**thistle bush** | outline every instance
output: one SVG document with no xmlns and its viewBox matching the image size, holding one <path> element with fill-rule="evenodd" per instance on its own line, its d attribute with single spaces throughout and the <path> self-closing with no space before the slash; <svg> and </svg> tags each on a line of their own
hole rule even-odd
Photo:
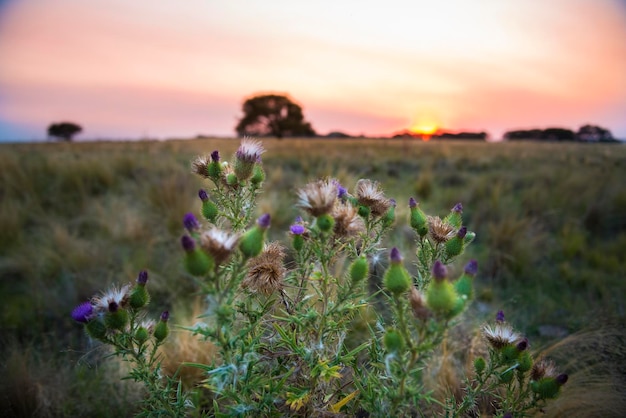
<svg viewBox="0 0 626 418">
<path fill-rule="evenodd" d="M 413 198 L 408 199 L 409 224 L 415 235 L 414 265 L 408 265 L 399 248 L 385 249 L 382 244 L 396 223 L 396 200 L 387 197 L 378 182 L 360 178 L 351 192 L 334 178 L 318 179 L 295 191 L 295 204 L 302 212 L 285 233 L 285 242 L 268 242 L 267 232 L 271 225 L 271 214 L 254 215 L 257 195 L 261 194 L 265 175 L 261 160 L 264 149 L 260 142 L 245 138 L 231 161 L 222 161 L 218 150 L 194 160 L 192 170 L 209 184 L 199 191 L 201 217 L 189 212 L 183 219 L 184 233 L 180 238 L 182 264 L 204 299 L 204 312 L 195 324 L 179 327 L 216 346 L 216 354 L 209 364 L 185 363 L 180 366 L 200 369 L 205 377 L 198 386 L 184 390 L 177 373 L 170 376 L 163 372 L 161 346 L 169 337 L 169 312 L 163 312 L 157 321 L 146 319 L 146 306 L 150 301 L 147 272 L 141 272 L 135 284 L 108 291 L 76 307 L 71 317 L 83 324 L 89 336 L 112 347 L 112 354 L 131 364 L 129 378 L 143 383 L 146 390 L 141 416 L 413 416 L 436 415 L 452 417 L 486 414 L 498 416 L 528 416 L 557 396 L 568 377 L 546 358 L 533 359 L 528 340 L 512 328 L 499 311 L 493 324 L 485 324 L 480 331 L 485 348 L 483 356 L 477 356 L 463 386 L 463 395 L 439 399 L 426 382 L 427 367 L 449 337 L 448 330 L 457 325 L 474 297 L 474 280 L 478 273 L 477 261 L 467 259 L 461 275 L 451 277 L 449 266 L 460 260 L 476 236 L 463 222 L 463 206 L 457 203 L 445 217 L 428 216 Z M 388 260 L 380 288 L 371 291 L 373 268 L 382 259 Z"/>
</svg>

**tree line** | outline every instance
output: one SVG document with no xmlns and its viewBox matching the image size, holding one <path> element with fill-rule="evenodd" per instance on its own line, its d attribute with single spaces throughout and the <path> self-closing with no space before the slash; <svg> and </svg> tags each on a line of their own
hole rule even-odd
<svg viewBox="0 0 626 418">
<path fill-rule="evenodd" d="M 271 137 L 281 138 L 286 137 L 313 137 L 317 135 L 310 122 L 305 120 L 302 107 L 286 95 L 276 94 L 260 94 L 246 99 L 242 106 L 243 114 L 234 129 L 238 136 Z M 513 130 L 505 133 L 503 139 L 509 141 L 525 140 L 546 141 L 616 142 L 611 132 L 607 129 L 594 125 L 587 124 L 580 127 L 577 131 L 561 128 L 556 128 L 521 130 Z M 48 137 L 64 141 L 72 141 L 75 135 L 79 134 L 84 129 L 79 125 L 72 122 L 51 123 L 47 130 Z M 458 133 L 440 132 L 430 137 L 434 139 L 445 140 L 450 139 L 473 140 L 487 140 L 489 136 L 487 132 L 462 132 Z M 420 137 L 420 135 L 406 131 L 391 136 L 396 138 Z M 330 138 L 345 138 L 351 135 L 335 131 L 326 136 Z"/>
</svg>

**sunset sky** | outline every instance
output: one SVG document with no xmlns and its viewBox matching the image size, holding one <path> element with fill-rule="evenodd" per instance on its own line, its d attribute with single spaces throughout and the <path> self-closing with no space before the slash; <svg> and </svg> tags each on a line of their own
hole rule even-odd
<svg viewBox="0 0 626 418">
<path fill-rule="evenodd" d="M 575 129 L 588 122 L 610 129 L 616 137 L 626 139 L 626 1 L 610 0 L 385 0 L 248 1 L 240 0 L 0 0 L 0 141 L 43 140 L 48 123 L 66 120 L 77 122 L 86 129 L 79 139 L 192 137 L 198 134 L 232 136 L 245 98 L 258 93 L 286 93 L 304 107 L 305 117 L 320 134 L 338 130 L 352 134 L 387 135 L 405 129 L 426 129 L 433 126 L 448 130 L 487 131 L 496 139 L 509 129 L 560 127 Z"/>
</svg>

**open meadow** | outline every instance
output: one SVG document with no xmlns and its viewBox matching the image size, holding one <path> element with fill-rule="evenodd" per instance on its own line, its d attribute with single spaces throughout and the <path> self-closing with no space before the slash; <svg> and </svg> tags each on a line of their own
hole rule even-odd
<svg viewBox="0 0 626 418">
<path fill-rule="evenodd" d="M 546 412 L 552 416 L 617 416 L 626 409 L 624 390 L 626 381 L 626 289 L 626 146 L 619 144 L 513 142 L 505 143 L 351 139 L 273 139 L 263 141 L 266 178 L 257 212 L 272 214 L 270 238 L 284 241 L 297 214 L 295 189 L 316 178 L 334 177 L 350 190 L 361 177 L 379 182 L 386 195 L 397 200 L 396 224 L 385 246 L 401 248 L 411 269 L 414 234 L 408 225 L 410 196 L 415 198 L 426 212 L 445 216 L 456 203 L 462 202 L 464 222 L 478 235 L 457 268 L 470 257 L 479 261 L 475 302 L 462 321 L 476 327 L 502 309 L 509 320 L 532 341 L 532 351 L 549 353 L 571 377 L 561 396 Z M 196 139 L 192 140 L 74 143 L 0 144 L 0 374 L 0 415 L 7 416 L 130 416 L 136 409 L 141 387 L 129 381 L 119 381 L 125 369 L 71 320 L 71 310 L 108 285 L 132 282 L 142 268 L 150 271 L 151 312 L 171 311 L 173 324 L 192 324 L 197 313 L 197 286 L 181 268 L 182 219 L 186 212 L 201 212 L 197 192 L 204 182 L 190 170 L 193 157 L 218 149 L 223 156 L 231 156 L 240 143 L 235 139 Z M 168 349 L 168 362 L 211 355 L 211 348 L 176 332 Z M 378 284 L 375 274 L 369 287 L 374 290 Z"/>
</svg>

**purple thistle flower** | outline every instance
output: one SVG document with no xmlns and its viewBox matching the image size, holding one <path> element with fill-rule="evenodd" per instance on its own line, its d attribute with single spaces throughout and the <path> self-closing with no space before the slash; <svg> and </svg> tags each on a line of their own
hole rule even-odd
<svg viewBox="0 0 626 418">
<path fill-rule="evenodd" d="M 208 200 L 209 199 L 207 191 L 203 189 L 200 189 L 198 193 L 199 198 L 204 202 Z"/>
<path fill-rule="evenodd" d="M 346 188 L 345 188 L 338 183 L 337 184 L 337 197 L 342 200 L 344 200 L 347 196 L 348 193 Z"/>
<path fill-rule="evenodd" d="M 467 227 L 463 226 L 462 226 L 457 233 L 457 237 L 461 239 L 462 239 L 466 236 L 467 232 Z"/>
<path fill-rule="evenodd" d="M 501 323 L 505 322 L 505 316 L 503 311 L 501 310 L 499 310 L 496 315 L 496 321 Z"/>
<path fill-rule="evenodd" d="M 529 342 L 527 338 L 524 338 L 516 344 L 516 347 L 519 352 L 523 351 L 527 349 L 529 345 Z"/>
<path fill-rule="evenodd" d="M 294 221 L 297 224 L 302 224 L 303 222 L 303 218 L 301 216 L 297 216 Z"/>
<path fill-rule="evenodd" d="M 389 201 L 391 206 L 395 208 L 397 204 L 396 200 L 392 198 L 390 198 Z"/>
<path fill-rule="evenodd" d="M 257 224 L 262 228 L 265 229 L 269 228 L 271 219 L 270 215 L 266 213 L 266 214 L 261 215 L 257 220 Z"/>
<path fill-rule="evenodd" d="M 452 211 L 461 214 L 463 210 L 463 207 L 461 203 L 457 203 L 452 209 Z"/>
<path fill-rule="evenodd" d="M 148 279 L 148 272 L 144 270 L 142 270 L 138 275 L 137 282 L 138 284 L 143 286 L 144 285 L 147 283 Z"/>
<path fill-rule="evenodd" d="M 560 374 L 555 378 L 556 382 L 560 385 L 564 385 L 568 380 L 568 375 L 566 374 Z"/>
<path fill-rule="evenodd" d="M 87 323 L 91 318 L 93 314 L 93 307 L 90 302 L 84 302 L 74 308 L 71 314 L 72 317 L 75 321 L 83 323 Z"/>
<path fill-rule="evenodd" d="M 200 224 L 193 213 L 188 213 L 184 215 L 183 220 L 183 224 L 186 229 L 190 232 L 192 232 L 200 228 Z"/>
<path fill-rule="evenodd" d="M 447 276 L 447 269 L 445 265 L 439 260 L 436 260 L 433 265 L 432 272 L 433 277 L 437 280 L 439 281 L 444 280 Z"/>
<path fill-rule="evenodd" d="M 218 162 L 220 161 L 220 157 L 219 152 L 218 150 L 214 150 L 211 154 L 211 158 L 213 162 Z"/>
<path fill-rule="evenodd" d="M 305 228 L 303 225 L 299 224 L 295 224 L 290 226 L 290 230 L 292 234 L 296 235 L 300 235 L 304 233 L 305 232 Z"/>
<path fill-rule="evenodd" d="M 410 208 L 414 208 L 417 207 L 417 203 L 415 199 L 412 196 L 409 200 L 409 206 Z"/>
<path fill-rule="evenodd" d="M 162 322 L 166 322 L 168 321 L 170 316 L 169 311 L 163 311 L 161 314 L 160 319 Z"/>
<path fill-rule="evenodd" d="M 397 247 L 393 247 L 390 252 L 390 261 L 393 263 L 401 263 L 403 259 Z"/>
<path fill-rule="evenodd" d="M 478 264 L 477 266 L 477 262 L 474 258 L 468 262 L 464 268 L 464 271 L 467 275 L 474 276 L 477 274 Z"/>
<path fill-rule="evenodd" d="M 186 235 L 185 235 L 181 238 L 181 242 L 183 249 L 187 252 L 189 252 L 194 251 L 195 247 L 195 241 L 190 237 Z"/>
</svg>

